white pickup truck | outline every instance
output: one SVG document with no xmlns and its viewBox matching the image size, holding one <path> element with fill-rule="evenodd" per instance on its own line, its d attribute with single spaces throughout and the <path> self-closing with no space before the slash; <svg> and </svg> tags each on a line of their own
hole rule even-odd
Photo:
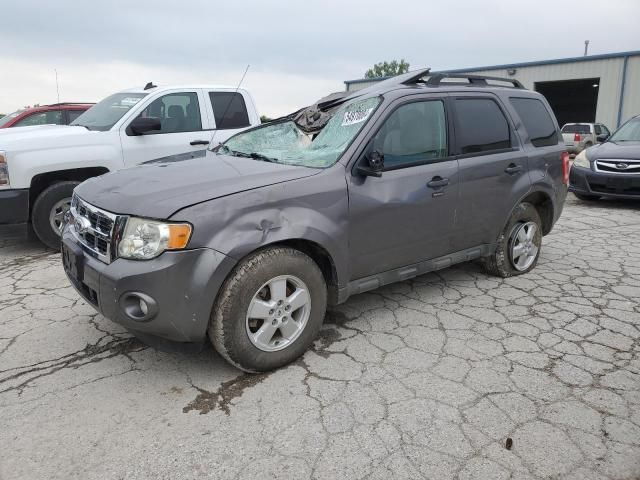
<svg viewBox="0 0 640 480">
<path fill-rule="evenodd" d="M 26 227 L 29 221 L 40 240 L 51 248 L 59 248 L 59 228 L 70 203 L 72 192 L 76 185 L 89 178 L 161 157 L 205 150 L 213 137 L 216 144 L 246 128 L 260 124 L 260 118 L 249 91 L 232 87 L 201 85 L 157 86 L 150 83 L 143 88 L 130 89 L 111 95 L 89 109 L 68 126 L 60 125 L 25 127 L 0 130 L 0 226 Z"/>
</svg>

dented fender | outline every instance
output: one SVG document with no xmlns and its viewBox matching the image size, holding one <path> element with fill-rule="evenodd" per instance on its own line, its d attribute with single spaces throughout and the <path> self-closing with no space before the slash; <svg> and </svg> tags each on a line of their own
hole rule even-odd
<svg viewBox="0 0 640 480">
<path fill-rule="evenodd" d="M 348 198 L 344 166 L 339 163 L 315 175 L 238 193 L 205 202 L 187 208 L 172 216 L 173 220 L 188 221 L 195 227 L 189 244 L 190 248 L 211 248 L 238 261 L 253 251 L 271 244 L 293 240 L 303 240 L 314 243 L 328 252 L 336 269 L 338 286 L 346 285 L 349 277 L 347 256 L 348 248 Z"/>
</svg>

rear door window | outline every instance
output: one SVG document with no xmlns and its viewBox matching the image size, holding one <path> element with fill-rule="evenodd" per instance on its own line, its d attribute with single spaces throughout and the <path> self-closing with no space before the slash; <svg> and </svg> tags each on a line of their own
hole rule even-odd
<svg viewBox="0 0 640 480">
<path fill-rule="evenodd" d="M 552 146 L 558 144 L 558 136 L 556 128 L 551 116 L 541 101 L 534 98 L 510 98 L 511 103 L 521 119 L 528 134 L 532 145 L 536 147 Z"/>
<path fill-rule="evenodd" d="M 73 122 L 73 121 L 81 115 L 81 114 L 85 112 L 82 110 L 67 110 L 68 120 L 69 123 Z"/>
<path fill-rule="evenodd" d="M 496 102 L 489 98 L 456 98 L 455 103 L 456 114 L 455 119 L 455 131 L 459 153 L 466 154 L 482 153 L 503 150 L 511 148 L 511 136 L 508 122 L 504 114 Z"/>
<path fill-rule="evenodd" d="M 231 129 L 244 128 L 250 126 L 250 123 L 246 106 L 244 99 L 241 93 L 233 92 L 209 92 L 210 99 L 212 104 L 217 129 Z"/>
</svg>

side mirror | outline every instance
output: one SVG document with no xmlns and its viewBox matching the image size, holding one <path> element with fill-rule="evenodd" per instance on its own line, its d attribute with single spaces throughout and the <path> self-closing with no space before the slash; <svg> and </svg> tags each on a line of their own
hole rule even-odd
<svg viewBox="0 0 640 480">
<path fill-rule="evenodd" d="M 359 165 L 356 170 L 360 175 L 367 176 L 381 177 L 382 173 L 384 169 L 384 155 L 380 152 L 375 150 L 365 155 L 366 165 Z"/>
<path fill-rule="evenodd" d="M 601 134 L 596 136 L 596 140 L 601 143 L 606 141 L 609 137 L 609 135 L 607 134 Z"/>
<path fill-rule="evenodd" d="M 135 136 L 143 135 L 149 132 L 154 131 L 160 131 L 162 127 L 159 119 L 154 117 L 136 117 L 127 128 L 127 134 Z"/>
</svg>

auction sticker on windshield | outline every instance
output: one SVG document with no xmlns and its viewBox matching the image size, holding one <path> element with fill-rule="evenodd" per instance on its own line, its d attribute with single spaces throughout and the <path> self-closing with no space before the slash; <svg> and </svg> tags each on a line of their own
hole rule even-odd
<svg viewBox="0 0 640 480">
<path fill-rule="evenodd" d="M 366 120 L 373 110 L 373 107 L 366 109 L 362 109 L 350 111 L 345 111 L 343 119 L 341 126 L 347 126 L 355 124 L 360 123 Z"/>
<path fill-rule="evenodd" d="M 121 105 L 126 106 L 132 106 L 138 103 L 141 99 L 140 97 L 127 97 L 125 98 L 124 98 L 120 101 Z"/>
</svg>

